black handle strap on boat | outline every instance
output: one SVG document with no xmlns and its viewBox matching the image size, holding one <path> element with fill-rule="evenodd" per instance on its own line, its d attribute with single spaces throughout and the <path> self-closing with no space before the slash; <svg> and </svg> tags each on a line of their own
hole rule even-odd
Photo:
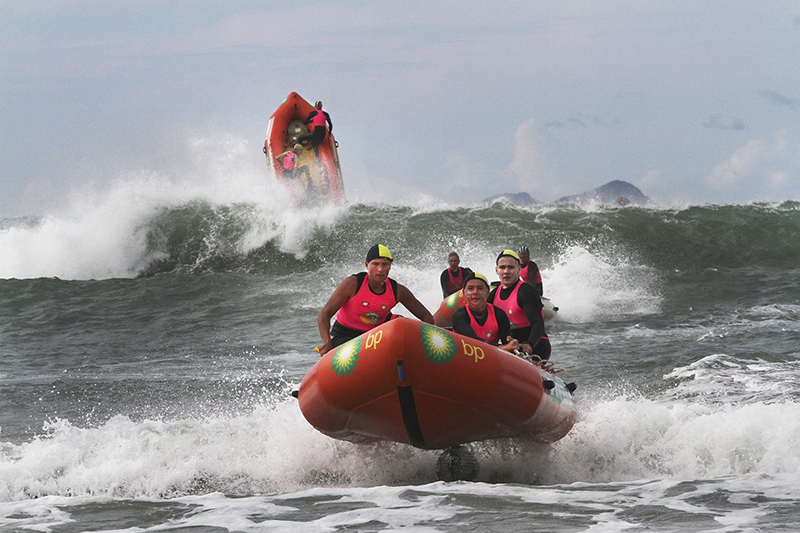
<svg viewBox="0 0 800 533">
<path fill-rule="evenodd" d="M 398 383 L 397 387 L 398 395 L 404 426 L 410 443 L 417 448 L 426 449 L 430 449 L 423 436 L 419 423 L 418 415 L 415 403 L 414 394 L 411 385 L 402 385 Z M 397 360 L 398 375 L 401 382 L 405 381 L 405 377 L 403 369 L 403 360 Z"/>
</svg>

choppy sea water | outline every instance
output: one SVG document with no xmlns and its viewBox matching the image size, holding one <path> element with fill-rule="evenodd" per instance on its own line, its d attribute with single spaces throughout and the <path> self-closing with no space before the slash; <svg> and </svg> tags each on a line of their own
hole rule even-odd
<svg viewBox="0 0 800 533">
<path fill-rule="evenodd" d="M 520 531 L 795 531 L 800 513 L 800 204 L 697 206 L 670 209 L 545 206 L 523 209 L 502 205 L 412 207 L 370 205 L 304 210 L 262 204 L 193 202 L 123 208 L 102 203 L 76 214 L 0 220 L 0 531 Z M 500 249 L 527 244 L 543 273 L 545 292 L 561 310 L 548 329 L 560 375 L 578 384 L 579 421 L 567 437 L 550 447 L 512 440 L 473 444 L 482 469 L 476 482 L 438 482 L 435 471 L 437 453 L 394 444 L 363 446 L 332 440 L 309 427 L 289 393 L 316 360 L 316 314 L 341 279 L 362 269 L 366 249 L 377 241 L 391 247 L 395 258 L 391 276 L 408 287 L 432 311 L 440 304 L 439 276 L 450 250 L 458 250 L 463 264 L 494 278 L 493 260 Z"/>
</svg>

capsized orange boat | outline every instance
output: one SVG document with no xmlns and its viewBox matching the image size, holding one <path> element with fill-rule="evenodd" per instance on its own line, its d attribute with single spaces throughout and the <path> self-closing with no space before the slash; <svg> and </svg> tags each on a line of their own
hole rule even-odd
<svg viewBox="0 0 800 533">
<path fill-rule="evenodd" d="M 443 328 L 452 328 L 452 317 L 455 311 L 467 303 L 466 296 L 461 288 L 460 290 L 443 299 L 434 315 L 434 324 Z M 558 310 L 548 298 L 542 297 L 541 300 L 543 305 L 542 312 L 543 320 L 546 322 L 556 318 Z"/>
<path fill-rule="evenodd" d="M 575 385 L 565 383 L 540 366 L 480 341 L 409 318 L 396 318 L 328 352 L 315 364 L 302 381 L 297 394 L 301 411 L 309 423 L 319 431 L 336 439 L 360 443 L 382 440 L 408 444 L 423 449 L 444 449 L 475 441 L 504 438 L 522 438 L 544 443 L 552 443 L 564 437 L 571 429 L 576 419 Z"/>
<path fill-rule="evenodd" d="M 268 164 L 277 181 L 286 187 L 292 194 L 298 204 L 318 204 L 322 202 L 331 202 L 338 205 L 345 201 L 337 143 L 332 133 L 328 132 L 322 142 L 317 145 L 307 144 L 296 159 L 296 178 L 284 172 L 283 165 L 276 159 L 279 155 L 294 147 L 296 139 L 309 132 L 309 126 L 302 124 L 314 107 L 295 92 L 291 92 L 270 118 L 264 148 Z"/>
</svg>

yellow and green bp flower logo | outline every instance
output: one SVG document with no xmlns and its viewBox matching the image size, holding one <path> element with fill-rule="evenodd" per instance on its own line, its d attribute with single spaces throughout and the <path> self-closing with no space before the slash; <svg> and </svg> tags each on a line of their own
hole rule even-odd
<svg viewBox="0 0 800 533">
<path fill-rule="evenodd" d="M 444 365 L 452 360 L 456 355 L 457 344 L 455 340 L 443 330 L 433 326 L 425 324 L 420 326 L 421 339 L 425 353 L 425 357 L 436 365 Z"/>
<path fill-rule="evenodd" d="M 341 345 L 332 356 L 331 364 L 335 373 L 340 376 L 345 377 L 352 373 L 356 367 L 361 347 L 361 337 L 357 337 Z"/>
<path fill-rule="evenodd" d="M 445 305 L 448 309 L 452 309 L 456 308 L 461 291 L 456 291 L 448 296 L 445 300 Z"/>
</svg>

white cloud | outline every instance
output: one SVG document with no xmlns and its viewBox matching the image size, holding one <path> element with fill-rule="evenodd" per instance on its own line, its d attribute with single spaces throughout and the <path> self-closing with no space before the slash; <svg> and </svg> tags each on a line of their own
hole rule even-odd
<svg viewBox="0 0 800 533">
<path fill-rule="evenodd" d="M 514 151 L 513 158 L 508 168 L 515 181 L 514 185 L 518 186 L 520 191 L 528 192 L 535 196 L 535 191 L 543 189 L 552 179 L 551 164 L 546 154 L 547 142 L 536 126 L 536 120 L 528 119 L 519 126 L 514 135 Z"/>
<path fill-rule="evenodd" d="M 717 165 L 706 179 L 706 183 L 713 188 L 723 188 L 739 181 L 746 179 L 757 165 L 767 156 L 769 149 L 766 142 L 760 139 L 755 139 L 750 141 L 731 155 L 727 160 Z"/>
<path fill-rule="evenodd" d="M 663 173 L 658 170 L 649 170 L 641 180 L 636 185 L 641 188 L 650 187 L 657 187 L 661 186 L 663 179 Z"/>
<path fill-rule="evenodd" d="M 464 153 L 453 150 L 449 150 L 446 156 L 447 167 L 453 170 L 452 179 L 453 185 L 463 187 L 469 189 L 476 187 L 485 181 L 485 177 L 478 175 L 475 171 L 475 167 L 468 159 Z"/>
<path fill-rule="evenodd" d="M 778 188 L 786 186 L 789 182 L 789 175 L 785 172 L 779 171 L 774 173 L 770 177 L 770 185 L 773 187 Z"/>
<path fill-rule="evenodd" d="M 800 138 L 783 130 L 777 130 L 771 140 L 755 139 L 749 141 L 737 150 L 726 160 L 718 164 L 706 178 L 705 183 L 716 198 L 723 198 L 726 202 L 736 201 L 769 200 L 776 201 L 788 199 L 797 199 L 800 194 Z"/>
<path fill-rule="evenodd" d="M 0 83 L 5 114 L 0 125 L 0 165 L 4 170 L 0 208 L 18 212 L 19 199 L 41 204 L 40 188 L 58 197 L 84 176 L 114 176 L 116 166 L 151 168 L 166 150 L 155 142 L 159 131 L 215 128 L 238 133 L 258 148 L 270 113 L 291 90 L 332 105 L 349 198 L 378 174 L 392 190 L 410 194 L 409 185 L 440 195 L 486 196 L 500 192 L 525 191 L 544 201 L 590 189 L 613 179 L 641 179 L 644 192 L 717 200 L 749 200 L 765 191 L 791 198 L 798 180 L 797 141 L 788 142 L 783 155 L 774 130 L 786 129 L 786 139 L 800 139 L 796 76 L 790 68 L 797 32 L 778 32 L 797 17 L 792 5 L 737 3 L 723 12 L 708 2 L 664 3 L 621 1 L 462 3 L 451 0 L 436 3 L 400 0 L 294 4 L 196 0 L 142 1 L 56 0 L 45 2 L 0 2 Z M 60 139 L 50 150 L 41 151 L 41 139 Z M 298 24 L 310 14 L 324 25 Z M 83 172 L 86 160 L 103 164 Z"/>
<path fill-rule="evenodd" d="M 760 168 L 765 165 L 774 163 L 778 159 L 786 156 L 789 150 L 785 130 L 776 132 L 772 142 L 761 139 L 753 139 L 737 150 L 726 160 L 718 164 L 706 178 L 706 183 L 710 188 L 721 189 L 752 178 L 759 173 Z"/>
</svg>

